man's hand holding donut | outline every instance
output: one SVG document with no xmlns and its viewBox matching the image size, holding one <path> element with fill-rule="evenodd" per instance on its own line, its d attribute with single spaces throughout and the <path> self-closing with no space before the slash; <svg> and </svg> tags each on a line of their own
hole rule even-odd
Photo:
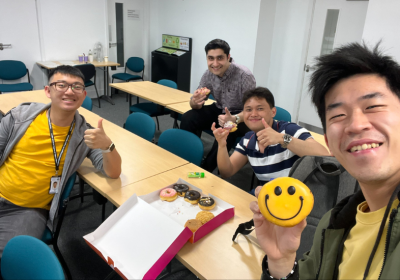
<svg viewBox="0 0 400 280">
<path fill-rule="evenodd" d="M 222 114 L 218 116 L 218 124 L 222 127 L 224 127 L 225 123 L 229 121 L 236 123 L 236 117 L 231 115 L 227 107 L 225 107 L 225 114 Z"/>
<path fill-rule="evenodd" d="M 293 267 L 296 256 L 296 252 L 300 245 L 301 234 L 306 226 L 306 220 L 304 220 L 294 227 L 280 227 L 266 220 L 260 211 L 257 200 L 250 203 L 250 208 L 253 213 L 253 218 L 256 235 L 260 246 L 268 257 L 268 266 L 270 275 L 277 279 L 287 276 Z M 257 197 L 261 188 L 258 187 Z"/>
<path fill-rule="evenodd" d="M 190 104 L 193 109 L 200 109 L 203 105 L 205 102 L 206 97 L 208 96 L 202 93 L 202 89 L 197 89 L 194 93 L 190 101 Z"/>
</svg>

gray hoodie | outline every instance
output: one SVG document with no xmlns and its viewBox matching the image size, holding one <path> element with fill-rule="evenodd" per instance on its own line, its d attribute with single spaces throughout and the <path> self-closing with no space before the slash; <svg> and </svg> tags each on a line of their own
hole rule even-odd
<svg viewBox="0 0 400 280">
<path fill-rule="evenodd" d="M 58 210 L 59 202 L 63 190 L 68 179 L 79 167 L 85 158 L 88 157 L 92 162 L 96 169 L 101 170 L 105 175 L 103 168 L 103 157 L 101 151 L 98 149 L 90 149 L 84 142 L 84 133 L 86 129 L 93 128 L 90 124 L 86 123 L 86 120 L 76 110 L 75 115 L 76 124 L 70 141 L 65 159 L 63 171 L 61 178 L 61 191 L 54 195 L 49 214 L 49 226 L 52 226 L 56 214 Z M 19 141 L 25 133 L 25 132 L 32 122 L 41 112 L 49 108 L 51 104 L 31 103 L 23 103 L 8 112 L 1 120 L 0 125 L 0 166 L 2 166 L 14 147 Z"/>
</svg>

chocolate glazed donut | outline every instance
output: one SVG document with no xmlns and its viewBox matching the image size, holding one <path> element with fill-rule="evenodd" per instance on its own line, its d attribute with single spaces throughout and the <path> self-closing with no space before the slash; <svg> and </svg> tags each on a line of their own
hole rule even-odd
<svg viewBox="0 0 400 280">
<path fill-rule="evenodd" d="M 189 189 L 189 187 L 185 184 L 174 184 L 173 187 L 175 189 L 179 196 L 184 196 Z"/>
<path fill-rule="evenodd" d="M 201 197 L 199 201 L 199 207 L 204 210 L 210 210 L 214 208 L 216 204 L 214 199 L 210 197 Z"/>
<path fill-rule="evenodd" d="M 185 200 L 186 201 L 192 204 L 197 204 L 199 200 L 201 195 L 200 194 L 198 191 L 192 190 L 188 190 L 190 191 L 187 191 L 184 198 Z"/>
</svg>

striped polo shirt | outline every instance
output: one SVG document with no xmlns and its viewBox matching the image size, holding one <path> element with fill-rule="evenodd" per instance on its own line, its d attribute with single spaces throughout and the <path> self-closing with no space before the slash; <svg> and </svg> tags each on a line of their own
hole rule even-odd
<svg viewBox="0 0 400 280">
<path fill-rule="evenodd" d="M 295 161 L 300 158 L 298 156 L 288 149 L 282 148 L 280 144 L 270 145 L 265 149 L 263 155 L 259 150 L 257 139 L 257 135 L 252 131 L 245 134 L 234 150 L 248 157 L 248 160 L 254 171 L 258 179 L 264 184 L 272 178 L 284 177 L 288 176 L 290 170 Z M 282 134 L 288 134 L 298 139 L 305 140 L 312 137 L 308 130 L 299 126 L 295 123 L 274 120 L 272 127 L 274 130 Z"/>
</svg>

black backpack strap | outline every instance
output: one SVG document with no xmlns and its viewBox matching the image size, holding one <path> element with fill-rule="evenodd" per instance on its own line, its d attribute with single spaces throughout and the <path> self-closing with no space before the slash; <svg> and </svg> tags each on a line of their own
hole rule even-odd
<svg viewBox="0 0 400 280">
<path fill-rule="evenodd" d="M 243 235 L 247 235 L 251 233 L 254 229 L 254 222 L 255 221 L 251 220 L 250 221 L 240 224 L 239 225 L 233 236 L 232 240 L 234 243 L 239 233 Z"/>
</svg>

